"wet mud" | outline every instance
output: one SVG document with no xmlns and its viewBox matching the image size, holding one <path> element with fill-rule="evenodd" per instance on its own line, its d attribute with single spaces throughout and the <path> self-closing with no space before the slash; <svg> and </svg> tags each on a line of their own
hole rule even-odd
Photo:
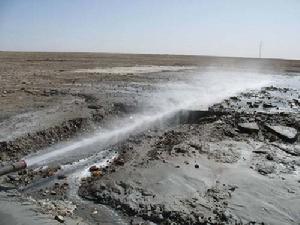
<svg viewBox="0 0 300 225">
<path fill-rule="evenodd" d="M 210 107 L 206 113 L 193 111 L 178 124 L 166 129 L 151 129 L 141 135 L 114 147 L 121 153 L 118 160 L 108 169 L 99 176 L 84 180 L 80 189 L 80 195 L 101 204 L 108 205 L 132 218 L 131 224 L 146 224 L 151 222 L 159 224 L 296 224 L 300 221 L 299 214 L 299 189 L 300 185 L 299 175 L 300 157 L 299 134 L 299 106 L 297 102 L 299 90 L 269 86 L 258 91 L 246 92 Z M 276 125 L 277 130 L 270 129 Z"/>
</svg>

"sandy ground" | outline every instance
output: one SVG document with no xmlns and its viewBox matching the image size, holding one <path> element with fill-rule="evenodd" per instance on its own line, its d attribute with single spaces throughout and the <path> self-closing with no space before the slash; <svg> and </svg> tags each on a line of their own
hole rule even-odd
<svg viewBox="0 0 300 225">
<path fill-rule="evenodd" d="M 20 173 L 2 177 L 0 206 L 1 224 L 58 224 L 54 217 L 62 214 L 66 224 L 149 224 L 246 224 L 252 222 L 268 224 L 299 224 L 299 136 L 286 138 L 267 125 L 279 125 L 287 127 L 289 134 L 299 130 L 299 84 L 294 82 L 294 87 L 268 88 L 250 92 L 228 99 L 201 112 L 176 113 L 165 126 L 150 127 L 122 140 L 96 155 L 100 148 L 97 142 L 90 146 L 83 146 L 75 153 L 59 156 L 49 168 L 33 167 Z M 0 52 L 0 59 L 0 118 L 0 160 L 3 165 L 35 153 L 43 155 L 45 150 L 50 151 L 79 139 L 141 110 L 147 111 L 159 105 L 152 104 L 154 92 L 169 90 L 171 100 L 178 92 L 177 86 L 171 85 L 175 82 L 180 83 L 193 77 L 195 69 L 200 73 L 205 71 L 248 72 L 274 73 L 296 78 L 300 68 L 299 61 L 245 59 L 185 56 L 69 53 L 14 53 Z M 94 172 L 92 177 L 83 179 L 79 192 L 86 202 L 77 195 L 78 182 L 75 186 L 71 174 L 75 171 L 74 166 L 63 176 L 57 176 L 62 169 L 60 165 L 74 162 L 89 156 L 93 158 L 95 163 L 110 161 Z M 70 205 L 60 206 L 66 209 L 74 204 L 76 208 L 71 214 L 61 212 L 59 201 L 71 201 Z M 21 196 L 13 196 L 3 190 L 9 187 L 20 187 Z M 239 123 L 254 123 L 250 131 Z M 23 205 L 24 199 L 35 199 Z M 75 167 L 79 172 L 89 164 L 84 167 Z M 181 86 L 181 95 L 187 94 Z M 230 97 L 230 93 L 224 91 L 224 96 Z M 48 206 L 54 209 L 50 212 L 46 210 Z M 212 92 L 215 84 L 210 83 Z M 116 160 L 110 160 L 117 155 Z"/>
</svg>

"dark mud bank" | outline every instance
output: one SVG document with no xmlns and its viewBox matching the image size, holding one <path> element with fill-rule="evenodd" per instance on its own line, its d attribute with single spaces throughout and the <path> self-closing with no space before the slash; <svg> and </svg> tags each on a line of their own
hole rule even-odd
<svg viewBox="0 0 300 225">
<path fill-rule="evenodd" d="M 72 137 L 78 132 L 82 130 L 87 127 L 88 123 L 88 118 L 76 118 L 63 122 L 62 124 L 40 131 L 33 133 L 29 133 L 25 136 L 19 137 L 13 140 L 9 141 L 4 141 L 0 142 L 0 146 L 1 152 L 0 159 L 3 161 L 18 160 L 24 156 L 43 148 L 47 147 L 54 144 Z"/>
</svg>

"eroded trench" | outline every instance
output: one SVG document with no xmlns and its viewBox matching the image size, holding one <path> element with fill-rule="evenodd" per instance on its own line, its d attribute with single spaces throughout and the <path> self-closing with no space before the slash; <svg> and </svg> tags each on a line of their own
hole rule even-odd
<svg viewBox="0 0 300 225">
<path fill-rule="evenodd" d="M 45 177 L 41 176 L 36 177 L 32 176 L 32 181 L 28 182 L 25 186 L 21 186 L 19 189 L 20 192 L 38 199 L 41 198 L 41 190 L 46 190 L 49 188 L 55 187 L 61 179 L 67 179 L 68 187 L 67 191 L 58 198 L 59 192 L 57 190 L 57 196 L 51 196 L 58 200 L 61 197 L 70 201 L 79 206 L 77 214 L 86 217 L 85 211 L 97 209 L 97 218 L 86 218 L 92 222 L 96 221 L 108 224 L 127 224 L 127 220 L 118 215 L 115 211 L 104 205 L 95 204 L 89 201 L 88 202 L 77 195 L 78 189 L 80 185 L 81 179 L 90 176 L 89 168 L 93 165 L 105 170 L 109 165 L 114 163 L 118 158 L 119 151 L 123 151 L 116 146 L 125 142 L 129 139 L 134 139 L 135 135 L 142 133 L 147 130 L 163 130 L 182 124 L 199 124 L 199 123 L 216 121 L 225 112 L 219 112 L 207 110 L 179 110 L 179 111 L 158 119 L 149 124 L 148 125 L 130 132 L 130 135 L 125 135 L 121 137 L 119 132 L 109 137 L 109 144 L 105 145 L 102 143 L 99 149 L 99 141 L 88 145 L 88 149 L 97 148 L 97 153 L 94 151 L 89 151 L 87 158 L 82 158 L 82 154 L 78 155 L 71 160 L 62 160 L 52 158 L 51 162 L 42 160 L 39 157 L 40 152 L 37 152 L 37 156 L 28 156 L 24 159 L 28 160 L 32 159 L 32 162 L 39 162 L 37 163 L 33 163 L 28 167 L 32 172 L 41 170 L 46 171 L 51 171 L 50 174 L 46 172 L 43 173 Z M 41 157 L 45 157 L 47 153 L 43 153 Z M 52 174 L 52 169 L 48 170 L 50 168 L 55 168 Z M 64 161 L 66 164 L 60 163 Z M 82 147 L 86 148 L 87 146 Z"/>
</svg>

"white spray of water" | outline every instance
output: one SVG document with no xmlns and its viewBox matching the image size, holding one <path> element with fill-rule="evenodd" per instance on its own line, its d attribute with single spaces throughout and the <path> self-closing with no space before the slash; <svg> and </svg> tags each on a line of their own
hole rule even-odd
<svg viewBox="0 0 300 225">
<path fill-rule="evenodd" d="M 230 73 L 212 72 L 203 74 L 199 74 L 185 80 L 161 85 L 161 90 L 155 93 L 152 98 L 147 102 L 154 108 L 151 112 L 147 111 L 132 115 L 127 118 L 117 122 L 116 125 L 105 131 L 101 130 L 88 137 L 81 140 L 76 140 L 68 145 L 49 151 L 49 150 L 32 157 L 26 159 L 29 166 L 36 165 L 42 165 L 57 160 L 57 158 L 66 157 L 71 154 L 73 155 L 77 152 L 88 151 L 94 151 L 87 148 L 94 145 L 99 146 L 105 146 L 116 143 L 127 138 L 132 134 L 146 129 L 150 126 L 168 117 L 181 110 L 190 108 L 205 109 L 210 105 L 247 89 L 259 88 L 272 82 L 272 76 L 252 73 L 238 73 L 234 72 Z"/>
</svg>

